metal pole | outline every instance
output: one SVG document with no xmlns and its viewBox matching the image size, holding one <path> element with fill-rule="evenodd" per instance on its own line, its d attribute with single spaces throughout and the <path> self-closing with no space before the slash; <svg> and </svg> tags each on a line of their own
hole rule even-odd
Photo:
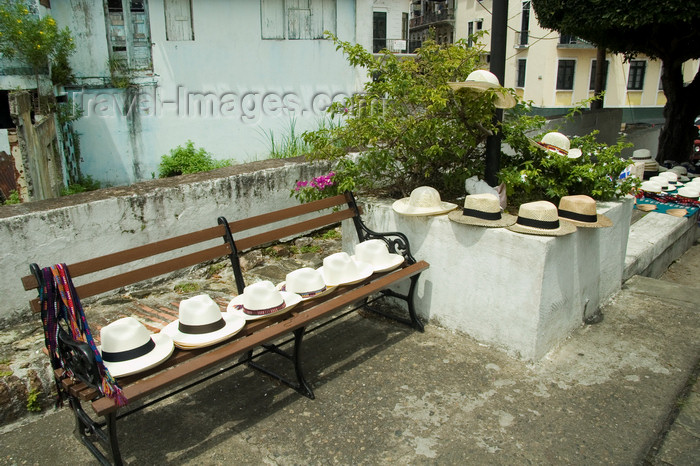
<svg viewBox="0 0 700 466">
<path fill-rule="evenodd" d="M 508 0 L 493 0 L 492 15 L 491 38 L 490 70 L 498 79 L 501 84 L 504 85 L 507 22 Z M 490 185 L 495 187 L 498 183 L 497 174 L 500 168 L 501 137 L 498 132 L 493 135 L 488 137 L 486 143 L 486 154 L 485 181 Z M 502 121 L 503 115 L 503 110 L 496 109 L 494 117 L 494 123 L 498 125 Z"/>
</svg>

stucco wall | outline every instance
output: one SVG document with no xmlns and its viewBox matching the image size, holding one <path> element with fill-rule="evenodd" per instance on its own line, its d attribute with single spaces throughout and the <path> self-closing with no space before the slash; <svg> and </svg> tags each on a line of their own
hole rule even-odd
<svg viewBox="0 0 700 466">
<path fill-rule="evenodd" d="M 290 191 L 296 181 L 327 173 L 329 165 L 292 161 L 269 160 L 202 173 L 139 183 L 129 187 L 112 188 L 51 200 L 0 207 L 0 244 L 4 245 L 0 259 L 0 274 L 7 279 L 0 281 L 0 294 L 3 298 L 3 304 L 0 308 L 0 322 L 7 322 L 28 311 L 28 301 L 37 294 L 23 290 L 19 277 L 29 274 L 29 264 L 35 262 L 44 267 L 59 262 L 71 263 L 216 225 L 218 216 L 224 216 L 231 221 L 298 204 L 297 200 L 289 197 Z"/>
</svg>

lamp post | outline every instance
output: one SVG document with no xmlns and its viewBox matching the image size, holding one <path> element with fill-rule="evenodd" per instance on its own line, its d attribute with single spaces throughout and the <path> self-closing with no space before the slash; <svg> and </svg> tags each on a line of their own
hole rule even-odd
<svg viewBox="0 0 700 466">
<path fill-rule="evenodd" d="M 508 0 L 493 0 L 492 13 L 491 38 L 490 70 L 498 79 L 502 86 L 504 85 L 507 21 Z M 497 173 L 500 168 L 501 139 L 500 132 L 497 132 L 487 138 L 486 144 L 485 165 L 485 180 L 489 185 L 494 187 L 498 184 Z M 503 119 L 503 109 L 496 109 L 494 116 L 494 124 L 498 125 Z"/>
</svg>

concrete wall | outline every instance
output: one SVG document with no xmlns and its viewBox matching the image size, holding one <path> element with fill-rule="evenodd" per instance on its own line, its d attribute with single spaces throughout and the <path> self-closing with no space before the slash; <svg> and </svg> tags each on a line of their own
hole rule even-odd
<svg viewBox="0 0 700 466">
<path fill-rule="evenodd" d="M 621 288 L 633 199 L 626 199 L 620 202 L 599 204 L 599 213 L 605 213 L 615 223 L 612 228 L 584 229 L 563 237 L 548 237 L 520 234 L 501 228 L 486 228 L 472 227 L 452 222 L 444 215 L 429 217 L 408 217 L 397 214 L 392 210 L 390 201 L 377 200 L 367 203 L 363 217 L 370 228 L 376 231 L 402 231 L 408 236 L 414 257 L 430 262 L 430 268 L 421 275 L 417 286 L 416 306 L 420 316 L 447 328 L 466 333 L 478 340 L 504 349 L 514 355 L 527 360 L 539 360 L 596 312 L 601 304 Z M 343 234 L 344 250 L 353 251 L 353 234 Z M 351 225 L 346 222 L 343 226 L 345 231 Z"/>
<path fill-rule="evenodd" d="M 0 207 L 0 244 L 4 245 L 0 261 L 0 274 L 7 279 L 0 281 L 0 294 L 3 298 L 3 304 L 0 308 L 0 321 L 9 321 L 28 311 L 28 302 L 36 293 L 24 292 L 19 277 L 29 274 L 29 264 L 35 262 L 44 267 L 59 262 L 71 263 L 216 225 L 218 216 L 224 216 L 230 221 L 298 204 L 289 194 L 296 181 L 327 173 L 329 168 L 327 164 L 300 163 L 293 161 L 266 161 L 221 169 L 216 171 L 139 183 L 128 187 L 104 189 L 54 200 Z"/>
</svg>

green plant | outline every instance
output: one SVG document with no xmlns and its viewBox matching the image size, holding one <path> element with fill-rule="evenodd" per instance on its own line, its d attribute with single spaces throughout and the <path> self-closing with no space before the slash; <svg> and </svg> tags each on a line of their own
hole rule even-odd
<svg viewBox="0 0 700 466">
<path fill-rule="evenodd" d="M 18 193 L 16 190 L 12 190 L 9 195 L 9 197 L 1 204 L 4 205 L 19 204 L 21 201 Z"/>
<path fill-rule="evenodd" d="M 233 164 L 232 160 L 214 160 L 211 154 L 203 148 L 195 149 L 194 143 L 189 139 L 184 146 L 178 146 L 170 151 L 170 155 L 162 155 L 158 175 L 161 178 L 212 170 Z"/>
<path fill-rule="evenodd" d="M 69 195 L 83 192 L 96 190 L 101 188 L 101 182 L 93 179 L 90 175 L 86 175 L 77 180 L 77 182 L 69 184 L 68 186 L 61 189 L 61 196 L 65 196 Z"/>
<path fill-rule="evenodd" d="M 219 262 L 221 263 L 214 264 L 208 267 L 206 273 L 206 278 L 210 278 L 217 274 L 223 269 L 227 266 L 225 262 Z"/>
<path fill-rule="evenodd" d="M 331 229 L 326 231 L 319 236 L 320 239 L 324 239 L 328 240 L 333 239 L 337 239 L 341 237 L 342 236 L 340 232 L 335 229 Z"/>
<path fill-rule="evenodd" d="M 267 140 L 268 145 L 269 157 L 274 159 L 295 157 L 306 154 L 311 147 L 303 140 L 301 135 L 297 133 L 296 128 L 297 121 L 295 117 L 291 117 L 288 123 L 288 127 L 285 134 L 278 138 L 275 137 L 275 132 L 271 129 L 261 131 Z"/>
<path fill-rule="evenodd" d="M 33 388 L 28 392 L 27 398 L 26 409 L 31 412 L 38 412 L 42 410 L 41 405 L 39 400 L 40 392 Z"/>
<path fill-rule="evenodd" d="M 176 284 L 174 287 L 174 291 L 181 294 L 190 293 L 198 291 L 200 289 L 200 285 L 196 283 L 192 282 L 186 282 L 184 283 Z"/>
<path fill-rule="evenodd" d="M 360 188 L 397 197 L 407 195 L 418 185 L 431 185 L 448 197 L 462 195 L 465 178 L 484 172 L 483 145 L 487 136 L 498 129 L 493 122 L 493 108 L 494 91 L 479 93 L 467 91 L 453 92 L 446 83 L 453 81 L 463 81 L 471 71 L 482 65 L 483 45 L 470 46 L 464 41 L 441 46 L 431 40 L 425 41 L 414 58 L 399 57 L 386 51 L 377 56 L 358 45 L 342 41 L 329 34 L 338 50 L 342 50 L 351 65 L 364 68 L 374 79 L 366 83 L 363 93 L 355 95 L 343 102 L 334 102 L 329 109 L 330 118 L 344 118 L 344 124 L 305 133 L 303 138 L 314 148 L 307 157 L 311 159 L 328 159 L 338 162 L 334 169 L 339 190 Z M 361 151 L 353 160 L 345 156 L 349 151 Z"/>
<path fill-rule="evenodd" d="M 504 125 L 505 140 L 515 151 L 515 155 L 503 156 L 501 162 L 503 167 L 499 173 L 499 180 L 506 185 L 509 204 L 513 206 L 536 200 L 548 200 L 557 204 L 561 197 L 567 195 L 584 194 L 599 200 L 608 200 L 629 194 L 639 182 L 631 177 L 620 181 L 619 176 L 630 163 L 620 157 L 621 150 L 632 145 L 619 140 L 615 145 L 610 146 L 595 141 L 596 131 L 584 136 L 571 138 L 571 146 L 580 148 L 583 153 L 581 157 L 574 159 L 546 152 L 533 146 L 525 132 L 540 130 L 544 124 L 544 119 L 540 117 L 532 117 L 527 114 L 527 108 L 523 108 L 509 125 Z M 581 106 L 588 102 L 583 102 L 570 112 L 570 116 L 580 111 Z M 534 139 L 541 139 L 541 134 Z"/>
<path fill-rule="evenodd" d="M 126 60 L 121 58 L 113 57 L 109 57 L 107 60 L 107 65 L 110 71 L 111 85 L 116 88 L 123 89 L 130 87 L 132 84 L 133 74 L 133 70 L 130 69 Z"/>
<path fill-rule="evenodd" d="M 0 377 L 8 377 L 12 375 L 13 373 L 13 371 L 11 370 L 0 370 Z"/>
</svg>

